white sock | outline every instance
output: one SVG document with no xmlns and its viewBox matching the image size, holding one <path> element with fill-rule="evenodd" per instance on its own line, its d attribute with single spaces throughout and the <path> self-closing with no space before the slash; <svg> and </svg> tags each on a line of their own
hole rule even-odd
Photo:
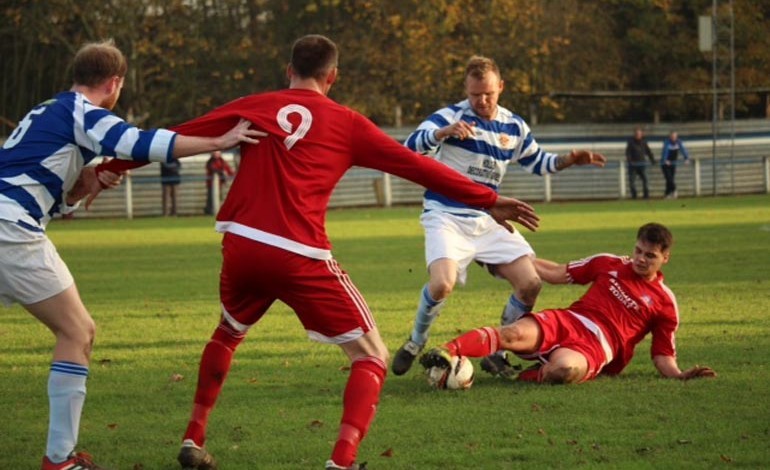
<svg viewBox="0 0 770 470">
<path fill-rule="evenodd" d="M 88 367 L 70 362 L 62 361 L 56 361 L 51 364 L 48 385 L 49 407 L 50 407 L 49 426 L 46 455 L 52 462 L 57 463 L 64 462 L 74 449 L 77 442 L 81 415 L 86 393 L 86 381 L 88 374 Z"/>
</svg>

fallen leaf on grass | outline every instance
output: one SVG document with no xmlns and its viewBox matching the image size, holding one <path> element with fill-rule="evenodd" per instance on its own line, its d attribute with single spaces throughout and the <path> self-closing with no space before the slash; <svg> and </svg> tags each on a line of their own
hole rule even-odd
<svg viewBox="0 0 770 470">
<path fill-rule="evenodd" d="M 118 425 L 117 423 L 111 423 L 106 426 L 106 427 L 111 430 L 117 429 Z"/>
<path fill-rule="evenodd" d="M 175 373 L 171 375 L 170 380 L 173 382 L 179 382 L 183 380 L 184 378 L 184 376 L 180 374 L 176 373 Z"/>
<path fill-rule="evenodd" d="M 393 450 L 392 448 L 388 448 L 379 455 L 382 457 L 387 457 L 389 458 L 393 456 Z"/>
<path fill-rule="evenodd" d="M 319 420 L 312 420 L 308 426 L 308 427 L 313 428 L 320 428 L 324 425 L 323 421 Z"/>
</svg>

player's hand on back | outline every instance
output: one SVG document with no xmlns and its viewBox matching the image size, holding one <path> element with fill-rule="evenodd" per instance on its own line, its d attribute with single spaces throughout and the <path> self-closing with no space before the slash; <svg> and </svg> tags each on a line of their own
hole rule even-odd
<svg viewBox="0 0 770 470">
<path fill-rule="evenodd" d="M 518 223 L 530 230 L 535 232 L 539 225 L 539 218 L 535 212 L 534 208 L 528 204 L 513 198 L 499 196 L 494 205 L 488 209 L 488 213 L 501 225 L 506 228 L 509 232 L 513 232 L 514 228 L 509 221 L 513 221 Z"/>
<path fill-rule="evenodd" d="M 220 137 L 219 146 L 221 150 L 232 148 L 243 142 L 253 144 L 258 144 L 259 140 L 258 137 L 264 137 L 268 135 L 267 133 L 259 130 L 250 128 L 252 124 L 249 120 L 241 119 L 234 127 Z"/>
</svg>

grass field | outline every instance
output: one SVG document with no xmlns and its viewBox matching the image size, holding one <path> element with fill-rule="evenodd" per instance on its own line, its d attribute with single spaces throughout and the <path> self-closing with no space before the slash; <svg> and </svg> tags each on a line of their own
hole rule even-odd
<svg viewBox="0 0 770 470">
<path fill-rule="evenodd" d="M 650 359 L 648 339 L 639 346 L 634 360 L 622 375 L 575 386 L 529 386 L 479 374 L 471 391 L 441 392 L 430 389 L 417 369 L 402 377 L 388 376 L 377 417 L 358 455 L 374 469 L 649 468 L 768 468 L 770 456 L 770 196 L 751 196 L 668 201 L 537 204 L 542 229 L 526 236 L 540 256 L 562 262 L 599 252 L 630 253 L 638 225 L 653 220 L 670 226 L 676 239 L 671 262 L 664 268 L 668 285 L 677 293 L 682 321 L 677 340 L 681 368 L 707 364 L 719 373 L 718 379 L 683 382 L 658 378 Z M 214 233 L 211 218 L 119 220 L 78 220 L 52 223 L 48 230 L 76 279 L 83 298 L 98 325 L 79 446 L 108 468 L 132 470 L 177 469 L 175 459 L 192 401 L 200 352 L 218 319 L 219 234 Z M 289 308 L 277 304 L 238 350 L 235 364 L 210 423 L 208 447 L 225 470 L 322 468 L 336 436 L 347 364 L 339 349 L 310 342 Z M 392 353 L 408 335 L 421 286 L 426 281 L 419 207 L 330 211 L 328 225 L 335 255 L 367 299 Z M 47 412 L 46 384 L 53 341 L 49 332 L 17 306 L 0 312 L 0 437 L 0 468 L 37 469 L 45 447 Z M 456 290 L 433 329 L 430 345 L 437 345 L 463 331 L 496 322 L 510 289 L 473 265 L 467 285 Z M 566 306 L 585 289 L 577 286 L 544 286 L 537 308 Z"/>
</svg>

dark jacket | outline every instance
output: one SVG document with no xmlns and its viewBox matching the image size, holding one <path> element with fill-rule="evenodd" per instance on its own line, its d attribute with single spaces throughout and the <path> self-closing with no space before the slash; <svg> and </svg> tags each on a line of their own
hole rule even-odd
<svg viewBox="0 0 770 470">
<path fill-rule="evenodd" d="M 645 155 L 649 158 L 650 162 L 654 164 L 655 162 L 654 156 L 646 140 L 642 139 L 638 140 L 632 137 L 627 143 L 625 154 L 626 156 L 626 161 L 631 164 L 640 164 L 644 162 Z"/>
</svg>

